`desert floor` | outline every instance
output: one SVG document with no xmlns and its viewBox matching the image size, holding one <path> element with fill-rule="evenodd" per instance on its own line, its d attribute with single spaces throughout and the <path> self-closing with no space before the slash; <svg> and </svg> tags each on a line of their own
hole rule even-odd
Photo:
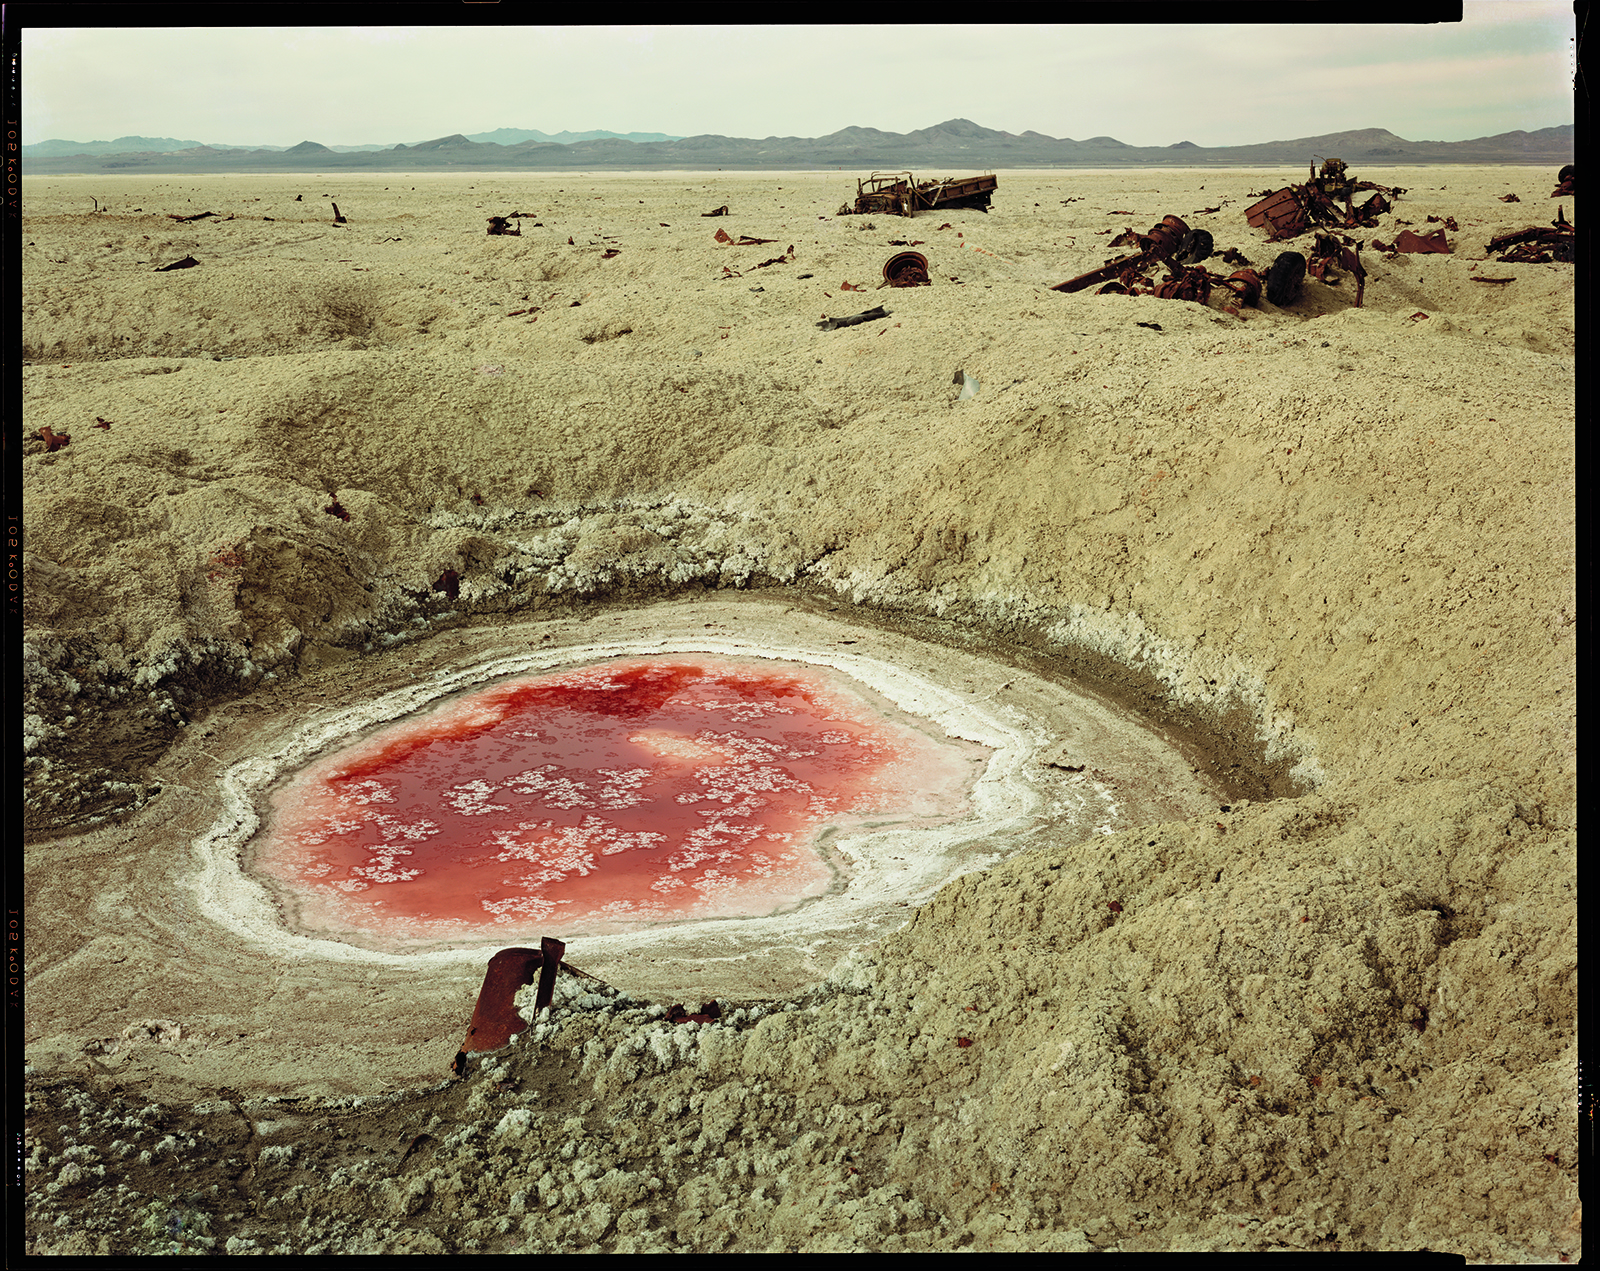
<svg viewBox="0 0 1600 1271">
<path fill-rule="evenodd" d="M 32 1253 L 1416 1249 L 1494 1260 L 1566 1260 L 1582 1253 L 1577 1187 L 1574 266 L 1486 260 L 1492 236 L 1552 221 L 1554 173 L 1539 168 L 1357 169 L 1406 193 L 1378 228 L 1357 230 L 1369 279 L 1313 280 L 1284 308 L 1051 291 L 1174 213 L 1264 271 L 1285 247 L 1246 226 L 1243 208 L 1304 171 L 1001 172 L 992 211 L 840 217 L 856 173 L 32 178 L 24 182 L 24 676 L 28 1239 Z M 389 957 L 288 931 L 240 872 L 262 784 L 396 700 L 416 704 L 533 650 L 578 652 L 625 643 L 875 656 L 1024 734 L 1019 810 L 917 892 L 830 922 L 690 935 L 669 946 L 569 942 L 568 958 L 612 987 L 563 978 L 555 1012 L 458 1080 L 446 1074 L 494 946 Z M 1450 254 L 1384 256 L 1370 242 L 1449 218 Z M 933 286 L 879 290 L 886 259 L 924 252 Z M 667 1025 L 662 1006 L 716 996 L 722 1023 Z M 1094 792 L 1120 815 L 1092 825 L 1064 810 Z M 888 317 L 828 331 L 817 323 L 880 305 Z M 487 217 L 517 212 L 521 236 L 485 235 Z"/>
</svg>

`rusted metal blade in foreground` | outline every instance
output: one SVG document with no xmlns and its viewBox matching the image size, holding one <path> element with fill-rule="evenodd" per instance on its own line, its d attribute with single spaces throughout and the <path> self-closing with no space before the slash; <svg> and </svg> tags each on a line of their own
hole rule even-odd
<svg viewBox="0 0 1600 1271">
<path fill-rule="evenodd" d="M 515 1000 L 519 988 L 538 980 L 536 1011 L 551 1005 L 555 980 L 565 948 L 564 942 L 547 937 L 541 940 L 541 949 L 513 948 L 501 950 L 490 960 L 466 1036 L 451 1067 L 457 1076 L 464 1075 L 468 1054 L 499 1049 L 528 1026 L 516 1007 Z"/>
</svg>

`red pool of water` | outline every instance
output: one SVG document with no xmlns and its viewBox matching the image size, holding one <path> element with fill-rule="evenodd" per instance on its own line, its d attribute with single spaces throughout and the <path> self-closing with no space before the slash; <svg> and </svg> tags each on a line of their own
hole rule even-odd
<svg viewBox="0 0 1600 1271">
<path fill-rule="evenodd" d="M 402 942 L 505 933 L 507 928 L 621 930 L 643 922 L 767 914 L 828 890 L 835 873 L 812 844 L 820 828 L 878 816 L 942 819 L 960 808 L 970 758 L 887 716 L 833 673 L 789 663 L 755 664 L 689 655 L 627 660 L 499 684 L 376 734 L 307 768 L 275 796 L 271 823 L 252 867 L 276 883 L 303 927 L 373 932 Z"/>
</svg>

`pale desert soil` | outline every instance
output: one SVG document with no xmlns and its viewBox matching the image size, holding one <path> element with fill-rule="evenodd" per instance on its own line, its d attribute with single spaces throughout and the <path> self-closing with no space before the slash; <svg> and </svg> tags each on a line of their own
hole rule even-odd
<svg viewBox="0 0 1600 1271">
<path fill-rule="evenodd" d="M 1577 1177 L 1573 266 L 1485 262 L 1491 236 L 1552 220 L 1552 171 L 1445 168 L 1356 172 L 1409 191 L 1366 241 L 1453 216 L 1452 255 L 1384 258 L 1369 250 L 1365 308 L 1348 280 L 1257 311 L 1047 289 L 1109 257 L 1108 237 L 1176 212 L 1264 268 L 1277 253 L 1241 209 L 1299 171 L 1002 173 L 993 212 L 867 220 L 835 216 L 852 174 L 30 179 L 24 191 L 25 429 L 71 433 L 64 449 L 26 442 L 24 559 L 29 1240 L 35 1253 L 845 1250 L 1423 1248 L 1494 1261 L 1579 1256 Z M 993 694 L 1015 667 L 1145 710 L 1219 794 L 1202 812 L 1147 813 L 1107 835 L 1043 815 L 992 845 L 997 863 L 950 882 L 905 922 L 840 939 L 720 991 L 745 1013 L 718 1025 L 661 1025 L 645 1007 L 566 987 L 555 1016 L 460 1082 L 442 1080 L 477 990 L 472 967 L 419 969 L 303 955 L 218 924 L 193 885 L 191 844 L 220 814 L 219 773 L 319 711 L 446 672 L 505 644 L 693 622 L 756 640 L 799 621 L 991 662 Z M 923 240 L 935 286 L 874 291 L 893 239 Z M 605 978 L 640 1000 L 695 980 L 652 980 L 617 955 Z M 816 321 L 883 304 L 889 319 L 824 333 Z M 485 236 L 487 215 L 526 211 L 522 237 Z M 431 586 L 447 567 L 462 578 L 455 602 Z M 714 230 L 775 241 L 724 248 Z M 958 368 L 982 385 L 959 401 Z"/>
</svg>

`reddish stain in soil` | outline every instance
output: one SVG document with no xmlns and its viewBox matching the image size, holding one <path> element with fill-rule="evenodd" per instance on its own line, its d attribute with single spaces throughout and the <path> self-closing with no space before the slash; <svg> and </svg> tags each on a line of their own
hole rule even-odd
<svg viewBox="0 0 1600 1271">
<path fill-rule="evenodd" d="M 767 914 L 828 890 L 834 874 L 812 843 L 820 827 L 901 812 L 915 818 L 958 811 L 969 767 L 928 737 L 888 720 L 821 672 L 770 669 L 700 656 L 623 661 L 504 683 L 383 731 L 308 768 L 274 798 L 275 814 L 253 868 L 282 885 L 303 926 L 362 931 L 404 942 L 530 930 L 622 930 L 648 922 Z"/>
</svg>

